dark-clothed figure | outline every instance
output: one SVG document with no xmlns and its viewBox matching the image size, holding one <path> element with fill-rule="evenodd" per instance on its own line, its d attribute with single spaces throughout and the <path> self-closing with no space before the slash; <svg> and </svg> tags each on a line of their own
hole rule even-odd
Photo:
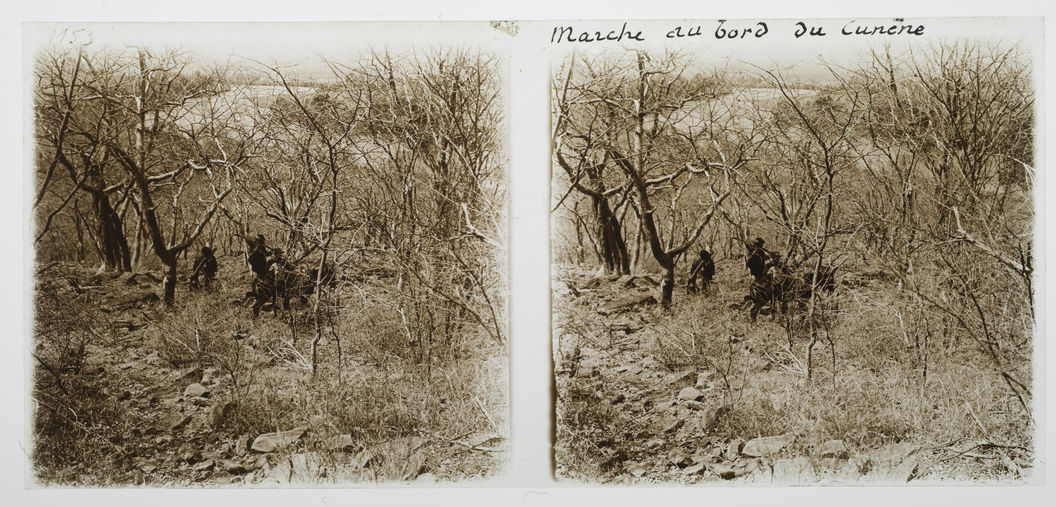
<svg viewBox="0 0 1056 507">
<path fill-rule="evenodd" d="M 774 282 L 774 275 L 769 272 L 775 265 L 770 254 L 764 247 L 764 239 L 756 238 L 754 242 L 746 242 L 747 252 L 746 266 L 752 277 L 749 289 L 749 293 L 744 300 L 752 302 L 751 321 L 755 321 L 759 312 L 763 307 L 769 305 L 772 309 L 775 305 L 775 290 L 777 286 Z"/>
<path fill-rule="evenodd" d="M 250 253 L 249 254 L 248 261 L 254 274 L 259 278 L 269 275 L 269 268 L 268 257 L 270 252 L 265 243 L 265 239 L 262 234 L 257 236 L 256 240 L 247 240 Z"/>
<path fill-rule="evenodd" d="M 190 283 L 192 287 L 199 287 L 199 276 L 203 276 L 204 280 L 204 288 L 210 289 L 218 269 L 218 264 L 213 251 L 210 247 L 204 246 L 201 250 L 200 254 L 195 260 L 193 266 L 193 271 L 190 277 Z"/>
<path fill-rule="evenodd" d="M 710 253 L 705 249 L 700 251 L 699 257 L 694 262 L 691 267 L 689 278 L 687 281 L 687 291 L 692 294 L 698 291 L 697 279 L 701 279 L 700 290 L 703 291 L 707 290 L 715 274 L 715 264 Z"/>
<path fill-rule="evenodd" d="M 747 243 L 748 254 L 746 265 L 755 281 L 760 281 L 766 276 L 767 266 L 770 256 L 763 246 L 764 242 L 762 238 L 756 238 L 755 242 Z"/>
<path fill-rule="evenodd" d="M 268 257 L 273 253 L 266 245 L 265 237 L 259 233 L 256 239 L 246 239 L 249 251 L 248 261 L 255 276 L 247 296 L 256 299 L 253 308 L 254 315 L 258 315 L 261 308 L 268 300 L 275 302 L 275 282 L 271 268 L 272 260 Z"/>
</svg>

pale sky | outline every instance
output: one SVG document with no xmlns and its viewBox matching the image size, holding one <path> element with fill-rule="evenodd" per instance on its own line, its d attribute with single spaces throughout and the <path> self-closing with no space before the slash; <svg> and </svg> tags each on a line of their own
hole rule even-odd
<svg viewBox="0 0 1056 507">
<path fill-rule="evenodd" d="M 349 64 L 369 49 L 388 50 L 398 53 L 417 48 L 479 45 L 485 47 L 499 46 L 509 37 L 492 29 L 488 22 L 446 22 L 442 24 L 429 22 L 311 23 L 217 23 L 26 23 L 24 35 L 27 54 L 32 54 L 39 48 L 53 43 L 90 42 L 90 47 L 98 48 L 143 46 L 152 49 L 180 49 L 188 51 L 195 56 L 195 62 L 204 64 L 229 61 L 237 65 L 240 59 L 256 60 L 269 65 L 292 66 L 303 77 L 325 77 L 331 75 L 320 57 Z M 245 60 L 246 65 L 253 65 L 251 61 Z"/>
<path fill-rule="evenodd" d="M 1042 18 L 905 18 L 902 23 L 889 18 L 861 18 L 850 27 L 901 24 L 924 25 L 924 35 L 906 35 L 844 36 L 840 31 L 855 18 L 833 18 L 829 19 L 761 19 L 729 20 L 721 25 L 725 29 L 749 27 L 758 30 L 758 21 L 767 23 L 767 33 L 759 38 L 752 36 L 734 39 L 717 39 L 715 33 L 719 24 L 717 20 L 687 20 L 630 22 L 627 28 L 636 32 L 641 29 L 646 39 L 644 43 L 619 43 L 626 48 L 639 44 L 650 49 L 678 48 L 692 54 L 696 63 L 706 66 L 729 63 L 732 69 L 756 66 L 768 69 L 779 68 L 788 70 L 787 74 L 805 78 L 827 77 L 829 73 L 822 62 L 835 66 L 854 66 L 872 47 L 879 48 L 891 43 L 892 54 L 898 55 L 912 48 L 919 50 L 939 42 L 966 39 L 997 41 L 1007 45 L 1018 44 L 1025 50 L 1040 49 L 1043 43 L 1044 27 Z M 622 22 L 562 22 L 566 26 L 571 25 L 577 30 L 606 31 L 621 28 Z M 614 45 L 582 45 L 560 44 L 555 46 L 566 52 L 571 48 L 589 54 L 612 51 Z M 826 35 L 822 37 L 794 36 L 797 21 L 803 21 L 809 26 L 821 26 Z M 671 39 L 665 36 L 678 25 L 685 31 L 700 26 L 701 36 Z"/>
<path fill-rule="evenodd" d="M 707 66 L 729 62 L 733 68 L 754 66 L 789 69 L 789 75 L 812 77 L 827 76 L 822 60 L 838 66 L 852 65 L 871 48 L 890 43 L 895 54 L 912 47 L 925 47 L 942 40 L 973 38 L 1020 44 L 1023 49 L 1040 48 L 1044 30 L 1042 18 L 907 18 L 900 23 L 890 18 L 864 18 L 851 25 L 869 26 L 899 24 L 924 25 L 924 36 L 844 36 L 839 33 L 854 18 L 802 19 L 809 26 L 823 26 L 826 37 L 794 36 L 798 19 L 748 19 L 727 21 L 722 27 L 728 30 L 749 27 L 758 30 L 760 21 L 767 23 L 768 33 L 760 38 L 716 39 L 717 20 L 628 21 L 628 30 L 643 31 L 644 42 L 549 44 L 554 26 L 573 26 L 576 31 L 618 31 L 624 21 L 521 21 L 516 42 L 539 50 L 558 60 L 568 49 L 590 53 L 642 47 L 654 50 L 663 47 L 677 47 L 692 53 L 696 62 Z M 215 62 L 237 57 L 294 66 L 305 78 L 329 75 L 319 57 L 350 63 L 368 47 L 401 52 L 413 48 L 475 45 L 502 53 L 514 39 L 494 29 L 485 21 L 463 22 L 257 23 L 26 23 L 24 34 L 26 52 L 31 54 L 44 43 L 91 39 L 93 47 L 128 45 L 191 50 L 202 62 Z M 671 40 L 665 36 L 678 25 L 686 31 L 700 26 L 701 36 Z"/>
</svg>

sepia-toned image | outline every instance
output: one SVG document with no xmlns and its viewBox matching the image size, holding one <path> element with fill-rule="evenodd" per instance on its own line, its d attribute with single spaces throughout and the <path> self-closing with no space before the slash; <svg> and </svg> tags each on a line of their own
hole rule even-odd
<svg viewBox="0 0 1056 507">
<path fill-rule="evenodd" d="M 1034 181 L 1040 158 L 1036 145 L 1041 19 L 962 19 L 724 20 L 646 25 L 650 45 L 579 46 L 553 55 L 551 68 L 552 348 L 556 390 L 554 459 L 559 482 L 628 484 L 1035 484 L 1038 436 L 1046 424 L 1035 395 Z M 583 39 L 578 28 L 554 34 L 564 43 Z"/>
<path fill-rule="evenodd" d="M 484 23 L 407 23 L 321 24 L 27 24 L 27 87 L 32 96 L 26 139 L 34 164 L 25 171 L 34 189 L 26 210 L 32 221 L 32 337 L 27 336 L 31 440 L 26 446 L 31 483 L 39 486 L 277 487 L 399 482 L 424 485 L 494 478 L 507 464 L 509 429 L 507 329 L 505 56 L 499 43 L 510 36 Z"/>
</svg>

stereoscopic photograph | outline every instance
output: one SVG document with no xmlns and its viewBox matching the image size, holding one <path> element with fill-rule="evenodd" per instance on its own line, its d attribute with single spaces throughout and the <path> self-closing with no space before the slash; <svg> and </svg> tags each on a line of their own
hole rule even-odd
<svg viewBox="0 0 1056 507">
<path fill-rule="evenodd" d="M 1039 451 L 1035 432 L 1045 430 L 1043 410 L 1038 410 L 1034 286 L 1034 180 L 1037 160 L 1041 19 L 711 20 L 644 24 L 643 38 L 653 44 L 571 45 L 597 32 L 587 25 L 555 34 L 569 50 L 554 55 L 551 67 L 552 186 L 552 348 L 556 384 L 554 461 L 557 480 L 575 483 L 658 484 L 1033 484 Z M 629 38 L 643 28 L 624 24 Z"/>
<path fill-rule="evenodd" d="M 33 164 L 24 171 L 33 188 L 26 214 L 36 223 L 32 231 L 32 336 L 28 336 L 28 475 L 37 487 L 276 487 L 384 483 L 461 483 L 496 477 L 507 462 L 509 429 L 507 329 L 505 55 L 498 50 L 509 35 L 485 23 L 407 23 L 322 24 L 25 24 L 27 87 L 32 103 L 25 133 Z"/>
</svg>

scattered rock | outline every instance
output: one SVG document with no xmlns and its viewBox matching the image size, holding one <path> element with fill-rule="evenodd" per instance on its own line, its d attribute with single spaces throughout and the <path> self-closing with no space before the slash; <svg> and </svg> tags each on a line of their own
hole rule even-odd
<svg viewBox="0 0 1056 507">
<path fill-rule="evenodd" d="M 597 312 L 603 315 L 610 315 L 630 310 L 638 306 L 656 304 L 656 300 L 652 295 L 646 294 L 635 294 L 619 298 L 614 301 L 606 303 L 598 307 Z"/>
<path fill-rule="evenodd" d="M 697 375 L 695 385 L 697 388 L 702 389 L 710 385 L 712 379 L 716 374 L 713 372 L 702 372 Z"/>
<path fill-rule="evenodd" d="M 188 386 L 184 391 L 184 395 L 191 398 L 196 397 L 200 397 L 204 398 L 209 397 L 210 391 L 202 385 L 198 383 L 193 383 Z"/>
<path fill-rule="evenodd" d="M 213 482 L 218 485 L 224 485 L 233 484 L 238 482 L 239 478 L 226 472 L 221 471 L 221 472 L 213 476 L 212 479 Z"/>
<path fill-rule="evenodd" d="M 891 464 L 900 463 L 908 456 L 916 452 L 920 447 L 909 442 L 900 442 L 887 445 L 877 450 L 874 454 L 876 461 L 885 462 Z"/>
<path fill-rule="evenodd" d="M 727 406 L 720 406 L 708 410 L 705 416 L 706 426 L 709 430 L 716 428 L 730 415 L 730 408 Z"/>
<path fill-rule="evenodd" d="M 200 383 L 204 385 L 215 385 L 219 383 L 220 377 L 219 371 L 215 368 L 209 368 L 204 371 L 201 378 Z"/>
<path fill-rule="evenodd" d="M 735 459 L 741 456 L 741 451 L 745 444 L 743 440 L 739 438 L 733 438 L 729 443 L 727 447 L 726 453 L 727 459 Z"/>
<path fill-rule="evenodd" d="M 621 450 L 614 450 L 610 448 L 606 448 L 604 454 L 608 456 L 608 457 L 602 460 L 599 467 L 604 472 L 612 472 L 619 469 L 628 458 L 625 452 Z"/>
<path fill-rule="evenodd" d="M 173 418 L 168 428 L 173 431 L 181 429 L 187 425 L 191 420 L 191 415 L 182 416 L 178 415 Z"/>
<path fill-rule="evenodd" d="M 704 410 L 708 406 L 701 402 L 697 401 L 684 401 L 683 406 L 689 409 L 696 410 Z"/>
<path fill-rule="evenodd" d="M 503 436 L 496 433 L 484 432 L 476 432 L 464 438 L 465 444 L 471 448 L 477 448 L 495 445 L 501 442 L 504 438 Z"/>
<path fill-rule="evenodd" d="M 218 429 L 221 427 L 232 417 L 238 406 L 237 401 L 227 401 L 216 405 L 211 409 L 209 418 L 210 426 L 214 429 Z"/>
<path fill-rule="evenodd" d="M 268 461 L 266 455 L 259 455 L 254 461 L 245 463 L 248 470 L 255 470 L 263 468 L 268 465 Z"/>
<path fill-rule="evenodd" d="M 647 472 L 647 468 L 639 462 L 631 462 L 626 464 L 625 465 L 625 469 L 633 475 L 634 477 L 639 478 Z"/>
<path fill-rule="evenodd" d="M 252 450 L 258 452 L 272 452 L 278 449 L 289 445 L 300 440 L 305 435 L 307 428 L 301 427 L 290 430 L 279 432 L 263 434 L 256 437 L 251 447 Z"/>
<path fill-rule="evenodd" d="M 426 456 L 420 451 L 416 451 L 408 458 L 404 469 L 403 480 L 412 480 L 416 478 L 427 470 L 426 465 Z"/>
<path fill-rule="evenodd" d="M 669 417 L 665 419 L 663 433 L 672 433 L 677 431 L 684 425 L 686 421 L 684 417 Z"/>
<path fill-rule="evenodd" d="M 363 449 L 351 460 L 350 465 L 353 470 L 357 469 L 368 468 L 373 464 L 374 456 L 372 452 L 367 449 Z"/>
<path fill-rule="evenodd" d="M 180 456 L 183 461 L 187 463 L 192 464 L 196 463 L 202 460 L 202 455 L 199 450 L 193 449 L 187 449 L 184 445 L 182 448 L 181 456 Z"/>
<path fill-rule="evenodd" d="M 654 288 L 659 287 L 660 283 L 651 277 L 642 275 L 644 276 L 631 276 L 623 280 L 623 286 L 629 288 Z"/>
<path fill-rule="evenodd" d="M 133 464 L 137 469 L 143 473 L 148 474 L 154 472 L 157 468 L 156 463 L 152 460 L 147 459 L 142 457 L 133 458 Z"/>
<path fill-rule="evenodd" d="M 772 465 L 772 470 L 771 481 L 781 483 L 796 483 L 800 484 L 809 483 L 816 483 L 819 479 L 816 471 L 811 461 L 807 457 L 799 456 L 791 459 L 780 459 L 775 461 Z"/>
<path fill-rule="evenodd" d="M 720 461 L 721 449 L 716 447 L 705 449 L 701 449 L 693 454 L 692 459 L 694 463 L 716 463 Z M 706 447 L 706 443 L 701 447 Z"/>
<path fill-rule="evenodd" d="M 664 384 L 681 385 L 686 384 L 693 381 L 697 377 L 693 371 L 681 371 L 683 372 L 672 373 L 665 376 L 662 381 Z"/>
<path fill-rule="evenodd" d="M 622 332 L 627 335 L 632 334 L 643 328 L 644 324 L 642 320 L 636 316 L 622 316 L 607 325 L 608 330 L 613 333 Z"/>
<path fill-rule="evenodd" d="M 251 439 L 248 435 L 241 435 L 237 437 L 232 447 L 233 454 L 240 456 L 245 455 L 248 451 Z"/>
<path fill-rule="evenodd" d="M 662 447 L 665 443 L 664 439 L 655 438 L 646 442 L 645 445 L 646 449 L 650 450 L 654 450 Z"/>
<path fill-rule="evenodd" d="M 845 444 L 842 440 L 830 440 L 823 443 L 820 447 L 818 453 L 820 457 L 827 458 L 832 457 L 830 458 L 846 459 L 849 455 L 848 450 Z"/>
<path fill-rule="evenodd" d="M 904 462 L 893 468 L 889 473 L 887 479 L 893 482 L 904 483 L 909 482 L 914 476 L 917 471 L 919 464 L 915 458 L 909 458 Z"/>
<path fill-rule="evenodd" d="M 745 444 L 742 450 L 743 455 L 751 457 L 760 457 L 773 455 L 780 451 L 792 443 L 795 439 L 794 433 L 787 433 L 783 435 L 756 438 L 749 441 Z"/>
<path fill-rule="evenodd" d="M 176 381 L 179 385 L 185 382 L 197 382 L 202 376 L 203 372 L 201 368 L 196 367 L 189 370 L 185 372 L 178 377 Z"/>
<path fill-rule="evenodd" d="M 353 451 L 355 445 L 352 436 L 349 434 L 342 434 L 333 436 L 324 441 L 323 446 L 326 450 L 335 452 L 344 451 Z"/>
<path fill-rule="evenodd" d="M 161 282 L 161 279 L 157 276 L 149 272 L 123 272 L 117 279 L 127 285 L 138 285 L 142 282 L 150 282 L 157 284 Z"/>
<path fill-rule="evenodd" d="M 711 466 L 711 471 L 717 476 L 725 480 L 730 480 L 734 479 L 737 475 L 736 471 L 731 467 L 719 464 Z"/>
<path fill-rule="evenodd" d="M 705 469 L 705 465 L 701 463 L 690 465 L 683 469 L 683 473 L 686 475 L 697 475 L 701 473 Z"/>
<path fill-rule="evenodd" d="M 206 471 L 211 470 L 215 467 L 215 463 L 213 459 L 208 459 L 193 465 L 192 469 L 196 471 Z"/>
<path fill-rule="evenodd" d="M 249 470 L 242 464 L 233 460 L 222 459 L 215 461 L 218 467 L 231 474 L 240 475 L 245 473 Z"/>
<path fill-rule="evenodd" d="M 692 461 L 688 453 L 684 450 L 680 448 L 675 448 L 667 455 L 668 462 L 680 468 L 683 468 L 692 464 Z"/>
<path fill-rule="evenodd" d="M 697 401 L 703 397 L 703 393 L 695 388 L 693 387 L 684 387 L 678 394 L 678 399 L 683 400 Z"/>
<path fill-rule="evenodd" d="M 876 464 L 869 457 L 858 457 L 856 456 L 849 459 L 844 465 L 841 471 L 844 475 L 857 479 L 870 473 Z"/>
<path fill-rule="evenodd" d="M 605 283 L 619 279 L 619 275 L 598 275 L 588 280 L 583 286 L 583 288 L 588 289 L 595 289 L 600 287 Z"/>
</svg>

